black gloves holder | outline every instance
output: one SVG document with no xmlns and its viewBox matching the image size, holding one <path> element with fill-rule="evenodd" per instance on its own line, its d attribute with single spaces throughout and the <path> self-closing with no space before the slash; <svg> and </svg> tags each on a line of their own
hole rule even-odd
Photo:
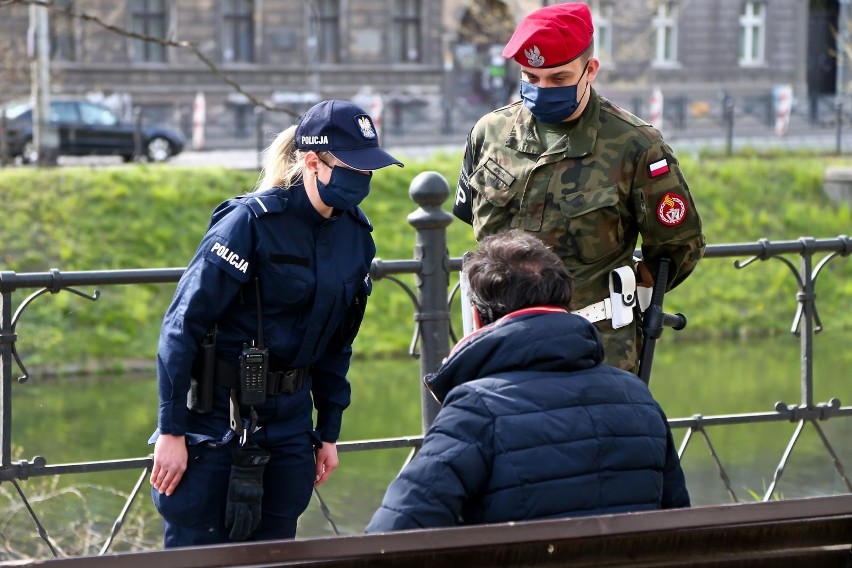
<svg viewBox="0 0 852 568">
<path fill-rule="evenodd" d="M 225 527 L 230 529 L 230 541 L 245 541 L 260 525 L 261 519 L 263 492 L 263 480 L 265 467 L 271 457 L 269 452 L 255 445 L 245 445 L 232 451 L 232 466 L 230 476 L 225 518 Z"/>
</svg>

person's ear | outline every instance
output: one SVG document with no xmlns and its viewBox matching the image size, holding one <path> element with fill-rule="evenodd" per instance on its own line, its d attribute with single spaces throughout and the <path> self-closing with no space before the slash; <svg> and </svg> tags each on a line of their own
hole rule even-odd
<svg viewBox="0 0 852 568">
<path fill-rule="evenodd" d="M 305 155 L 305 167 L 310 171 L 312 171 L 314 176 L 317 176 L 320 162 L 319 156 L 315 152 L 311 151 Z"/>
<path fill-rule="evenodd" d="M 483 320 L 478 310 L 475 305 L 471 304 L 471 308 L 473 324 L 473 329 L 477 330 L 484 327 Z"/>
<path fill-rule="evenodd" d="M 594 82 L 598 71 L 600 67 L 600 63 L 598 59 L 591 57 L 588 63 L 587 74 L 587 81 L 590 83 Z"/>
</svg>

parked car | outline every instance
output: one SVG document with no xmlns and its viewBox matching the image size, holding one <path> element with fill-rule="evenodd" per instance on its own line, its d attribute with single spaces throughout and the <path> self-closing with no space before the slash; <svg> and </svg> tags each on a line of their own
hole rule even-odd
<svg viewBox="0 0 852 568">
<path fill-rule="evenodd" d="M 154 162 L 162 162 L 181 152 L 184 148 L 185 138 L 179 130 L 166 126 L 141 125 L 138 152 L 136 146 L 136 126 L 132 123 L 122 122 L 114 112 L 104 105 L 82 99 L 53 98 L 50 103 L 49 121 L 58 127 L 59 155 L 117 155 L 130 162 L 138 154 Z M 28 100 L 9 103 L 2 111 L 6 121 L 0 121 L 0 137 L 5 135 L 8 156 L 19 157 L 26 163 L 36 162 L 38 155 L 33 139 L 32 103 Z"/>
</svg>

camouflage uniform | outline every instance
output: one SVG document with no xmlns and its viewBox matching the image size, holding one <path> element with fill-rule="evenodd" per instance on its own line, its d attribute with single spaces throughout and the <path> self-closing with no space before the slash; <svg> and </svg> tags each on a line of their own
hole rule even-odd
<svg viewBox="0 0 852 568">
<path fill-rule="evenodd" d="M 575 278 L 574 309 L 578 309 L 609 297 L 609 272 L 623 265 L 634 265 L 633 254 L 640 234 L 642 238 L 642 255 L 652 272 L 656 274 L 657 258 L 670 257 L 668 289 L 675 287 L 693 271 L 705 250 L 701 221 L 675 155 L 656 129 L 592 91 L 586 108 L 569 133 L 547 149 L 537 132 L 535 119 L 521 101 L 491 112 L 479 120 L 469 134 L 454 207 L 455 216 L 472 225 L 477 239 L 515 227 L 537 235 L 561 257 Z M 613 331 L 610 319 L 596 324 L 603 337 L 607 363 L 635 372 L 641 338 L 636 323 Z M 669 171 L 652 176 L 650 167 L 664 159 Z M 681 206 L 682 218 L 665 216 L 674 200 Z"/>
</svg>

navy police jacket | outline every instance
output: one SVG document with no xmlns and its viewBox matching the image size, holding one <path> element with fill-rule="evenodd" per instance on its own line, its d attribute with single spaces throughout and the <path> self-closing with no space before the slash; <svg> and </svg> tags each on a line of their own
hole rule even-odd
<svg viewBox="0 0 852 568">
<path fill-rule="evenodd" d="M 424 379 L 442 407 L 424 438 L 422 449 L 391 484 L 366 530 L 370 532 L 604 514 L 690 506 L 690 501 L 667 419 L 645 384 L 632 374 L 601 363 L 604 354 L 597 329 L 586 320 L 558 308 L 542 307 L 517 311 L 463 339 L 436 373 Z"/>
<path fill-rule="evenodd" d="M 186 409 L 192 364 L 204 334 L 215 325 L 217 330 L 217 357 L 236 366 L 243 346 L 258 337 L 258 289 L 262 315 L 263 339 L 272 356 L 293 368 L 309 368 L 309 386 L 291 395 L 268 396 L 266 403 L 257 407 L 260 424 L 269 430 L 268 435 L 284 437 L 313 429 L 311 403 L 317 410 L 316 430 L 323 441 L 335 442 L 339 435 L 343 411 L 350 403 L 350 386 L 346 378 L 351 354 L 351 343 L 357 331 L 370 287 L 369 270 L 375 251 L 370 222 L 359 208 L 338 212 L 326 220 L 312 206 L 301 182 L 288 188 L 279 187 L 230 199 L 216 207 L 205 235 L 177 286 L 173 301 L 164 317 L 158 348 L 159 433 L 187 435 L 189 440 L 226 440 L 230 430 L 227 386 L 216 386 L 213 413 L 201 414 Z"/>
</svg>

